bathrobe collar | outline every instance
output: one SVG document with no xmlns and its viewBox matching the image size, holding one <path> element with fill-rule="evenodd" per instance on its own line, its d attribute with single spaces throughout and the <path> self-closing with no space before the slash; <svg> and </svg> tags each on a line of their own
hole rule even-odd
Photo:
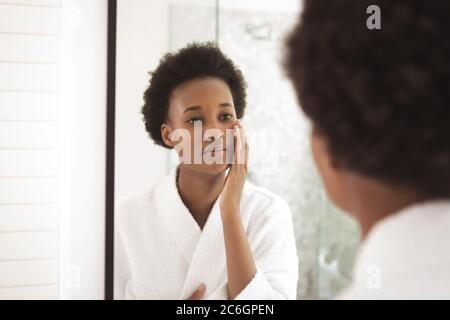
<svg viewBox="0 0 450 320">
<path fill-rule="evenodd" d="M 177 242 L 185 257 L 189 261 L 191 260 L 193 252 L 202 232 L 199 226 L 183 202 L 179 194 L 176 180 L 178 167 L 171 171 L 158 187 L 158 193 L 156 197 L 157 202 L 161 211 L 162 216 L 166 223 L 168 228 Z"/>
<path fill-rule="evenodd" d="M 170 173 L 158 186 L 156 196 L 156 202 L 158 207 L 158 211 L 163 215 L 167 228 L 177 243 L 180 249 L 189 263 L 189 267 L 183 289 L 179 298 L 184 299 L 190 295 L 202 282 L 207 283 L 218 279 L 215 275 L 216 269 L 226 265 L 224 250 L 222 222 L 221 221 L 219 203 L 220 196 L 216 200 L 202 230 L 197 223 L 181 199 L 176 183 L 178 166 L 170 172 Z"/>
</svg>

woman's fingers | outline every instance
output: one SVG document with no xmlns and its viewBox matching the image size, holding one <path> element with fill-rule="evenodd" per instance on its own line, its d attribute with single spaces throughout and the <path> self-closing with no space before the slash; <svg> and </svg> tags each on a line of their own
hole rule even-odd
<svg viewBox="0 0 450 320">
<path fill-rule="evenodd" d="M 235 159 L 234 163 L 237 164 L 241 164 L 242 162 L 242 142 L 240 129 L 238 125 L 235 125 L 234 129 L 235 131 Z"/>
<path fill-rule="evenodd" d="M 194 292 L 188 299 L 189 300 L 198 300 L 202 298 L 205 292 L 206 288 L 205 284 L 203 282 Z"/>
<path fill-rule="evenodd" d="M 240 121 L 241 120 L 237 120 L 235 126 L 236 129 L 235 133 L 236 139 L 235 139 L 237 142 L 235 148 L 236 152 L 235 153 L 237 157 L 235 157 L 235 163 L 240 164 L 246 164 L 248 160 L 248 151 L 249 149 L 246 135 L 245 130 Z"/>
</svg>

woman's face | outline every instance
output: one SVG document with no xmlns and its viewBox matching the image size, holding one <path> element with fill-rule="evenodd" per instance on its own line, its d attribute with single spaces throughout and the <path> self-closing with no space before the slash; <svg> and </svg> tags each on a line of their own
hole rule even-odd
<svg viewBox="0 0 450 320">
<path fill-rule="evenodd" d="M 171 96 L 167 122 L 161 126 L 162 135 L 165 143 L 176 149 L 182 166 L 187 166 L 191 169 L 205 173 L 217 174 L 225 171 L 228 166 L 226 159 L 226 150 L 230 150 L 234 140 L 226 132 L 227 128 L 231 130 L 237 121 L 232 95 L 228 86 L 225 82 L 216 78 L 208 77 L 188 81 L 175 88 Z M 185 149 L 189 147 L 190 151 Z"/>
<path fill-rule="evenodd" d="M 318 133 L 314 128 L 311 137 L 311 146 L 313 158 L 320 174 L 326 191 L 329 197 L 333 202 L 336 205 L 342 209 L 347 210 L 347 201 L 345 195 L 343 182 L 345 179 L 345 172 L 341 170 L 333 163 L 325 138 Z"/>
</svg>

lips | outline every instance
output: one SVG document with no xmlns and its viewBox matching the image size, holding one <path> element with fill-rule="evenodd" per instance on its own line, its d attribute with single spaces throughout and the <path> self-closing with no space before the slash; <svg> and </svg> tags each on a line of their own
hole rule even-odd
<svg viewBox="0 0 450 320">
<path fill-rule="evenodd" d="M 226 148 L 218 149 L 217 151 L 214 147 L 212 148 L 206 148 L 204 152 L 204 154 L 212 154 L 213 152 L 216 153 L 226 152 Z"/>
</svg>

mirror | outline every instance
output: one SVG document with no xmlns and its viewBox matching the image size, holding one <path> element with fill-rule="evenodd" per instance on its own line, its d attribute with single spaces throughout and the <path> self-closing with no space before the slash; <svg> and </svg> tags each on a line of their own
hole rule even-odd
<svg viewBox="0 0 450 320">
<path fill-rule="evenodd" d="M 242 72 L 247 83 L 247 105 L 242 122 L 248 136 L 251 163 L 248 168 L 248 181 L 278 195 L 288 203 L 291 212 L 299 266 L 296 299 L 326 299 L 334 297 L 349 282 L 351 268 L 359 240 L 359 230 L 354 220 L 338 210 L 327 200 L 310 152 L 309 138 L 310 128 L 306 119 L 300 111 L 293 90 L 282 69 L 283 41 L 295 21 L 301 8 L 299 2 L 290 0 L 261 2 L 249 0 L 241 1 L 130 1 L 118 0 L 117 61 L 115 187 L 116 211 L 129 211 L 130 205 L 139 201 L 137 195 L 147 194 L 147 202 L 152 192 L 178 164 L 177 152 L 154 144 L 146 130 L 142 117 L 143 95 L 152 77 L 147 72 L 155 70 L 164 54 L 176 51 L 194 42 L 214 41 Z M 115 265 L 115 273 L 128 276 L 114 287 L 121 292 L 117 298 L 167 298 L 178 297 L 169 287 L 151 291 L 155 280 L 132 277 L 135 262 L 123 263 L 135 259 L 143 259 L 142 263 L 158 264 L 154 271 L 158 277 L 176 277 L 181 284 L 192 270 L 182 265 L 165 265 L 165 259 L 152 259 L 152 251 L 169 239 L 162 238 L 160 243 L 146 243 L 147 238 L 129 240 L 128 236 L 121 238 L 119 229 L 125 222 L 116 214 L 116 241 L 115 254 L 120 261 Z M 122 256 L 131 250 L 149 253 L 148 262 L 144 256 L 132 258 Z M 126 221 L 140 228 L 151 221 L 137 213 L 143 220 Z M 183 241 L 194 241 L 191 250 L 195 250 L 198 239 L 184 235 Z M 169 232 L 181 237 L 182 229 L 174 226 Z M 225 265 L 218 265 L 216 273 L 225 272 Z M 159 273 L 165 268 L 175 271 L 168 273 Z M 213 278 L 213 271 L 206 269 L 206 274 Z M 180 220 L 169 220 L 175 224 L 183 224 Z M 289 136 L 289 144 L 283 144 Z M 134 248 L 138 242 L 142 247 Z"/>
</svg>

